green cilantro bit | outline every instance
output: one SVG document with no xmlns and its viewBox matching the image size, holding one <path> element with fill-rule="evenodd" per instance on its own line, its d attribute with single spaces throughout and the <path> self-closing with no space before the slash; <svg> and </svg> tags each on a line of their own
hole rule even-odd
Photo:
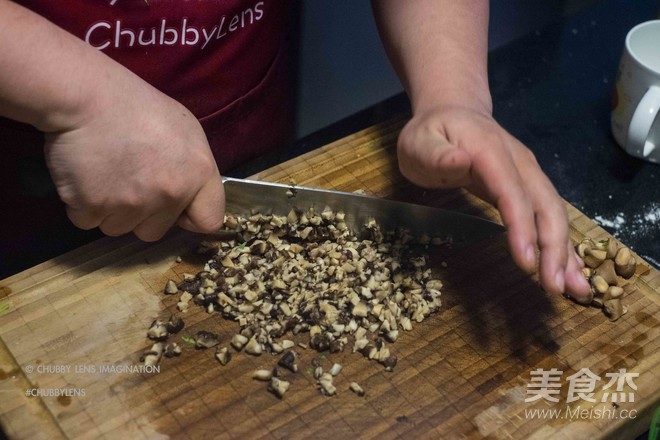
<svg viewBox="0 0 660 440">
<path fill-rule="evenodd" d="M 244 242 L 239 245 L 239 249 L 241 250 L 245 249 L 246 245 L 247 245 L 247 241 Z"/>
<path fill-rule="evenodd" d="M 182 336 L 182 340 L 187 343 L 190 344 L 194 345 L 196 344 L 196 340 L 194 338 L 190 337 L 188 337 Z"/>
<path fill-rule="evenodd" d="M 600 240 L 599 243 L 600 244 L 604 246 L 607 246 L 609 243 L 609 239 L 603 239 L 605 240 Z"/>
</svg>

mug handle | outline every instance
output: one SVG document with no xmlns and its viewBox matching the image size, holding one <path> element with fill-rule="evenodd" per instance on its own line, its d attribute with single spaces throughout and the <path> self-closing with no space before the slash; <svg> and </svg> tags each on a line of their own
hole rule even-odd
<svg viewBox="0 0 660 440">
<path fill-rule="evenodd" d="M 648 157 L 657 146 L 649 139 L 649 135 L 656 119 L 660 105 L 660 87 L 651 86 L 640 101 L 634 113 L 629 126 L 626 146 L 626 150 L 634 154 L 639 157 Z"/>
</svg>

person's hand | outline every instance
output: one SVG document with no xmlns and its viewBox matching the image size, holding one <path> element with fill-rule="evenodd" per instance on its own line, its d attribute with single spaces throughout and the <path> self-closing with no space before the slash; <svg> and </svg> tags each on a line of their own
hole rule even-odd
<svg viewBox="0 0 660 440">
<path fill-rule="evenodd" d="M 99 93 L 66 129 L 46 133 L 45 153 L 50 172 L 71 221 L 79 228 L 88 229 L 98 227 L 104 233 L 113 237 L 133 231 L 141 240 L 152 241 L 161 238 L 173 224 L 178 223 L 183 228 L 198 232 L 212 232 L 222 225 L 224 218 L 224 194 L 220 176 L 202 128 L 194 116 L 182 105 L 158 91 L 134 75 L 128 74 L 121 82 L 110 80 L 98 83 Z"/>
<path fill-rule="evenodd" d="M 419 186 L 427 188 L 465 187 L 498 208 L 507 231 L 510 250 L 517 265 L 530 272 L 536 268 L 536 250 L 540 248 L 540 281 L 546 291 L 557 293 L 567 292 L 577 297 L 585 297 L 590 288 L 581 272 L 582 262 L 576 254 L 568 238 L 568 220 L 565 206 L 552 184 L 540 168 L 532 152 L 495 122 L 490 115 L 466 108 L 453 107 L 415 115 L 402 131 L 398 143 L 399 167 L 404 176 Z"/>
</svg>

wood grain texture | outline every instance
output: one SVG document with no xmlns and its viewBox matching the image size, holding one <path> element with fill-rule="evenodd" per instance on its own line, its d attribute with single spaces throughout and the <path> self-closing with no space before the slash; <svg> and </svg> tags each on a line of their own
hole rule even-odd
<svg viewBox="0 0 660 440">
<path fill-rule="evenodd" d="M 504 236 L 486 240 L 471 249 L 438 252 L 431 258 L 445 284 L 442 311 L 402 335 L 392 348 L 401 360 L 392 374 L 358 354 L 325 355 L 300 349 L 302 371 L 288 376 L 292 387 L 281 401 L 265 391 L 265 384 L 251 380 L 253 369 L 273 367 L 277 359 L 269 355 L 253 357 L 240 353 L 224 368 L 214 359 L 212 350 L 196 351 L 184 343 L 182 357 L 163 360 L 159 374 L 99 373 L 100 365 L 137 365 L 141 353 L 151 345 L 144 335 L 151 321 L 175 312 L 177 298 L 161 294 L 165 282 L 199 270 L 206 259 L 194 253 L 200 237 L 177 230 L 156 244 L 143 244 L 130 237 L 100 240 L 0 282 L 0 303 L 8 304 L 10 309 L 0 313 L 0 421 L 11 439 L 44 438 L 183 438 L 455 438 L 614 439 L 631 438 L 647 429 L 652 411 L 660 403 L 660 273 L 656 270 L 632 279 L 638 289 L 624 300 L 629 313 L 613 324 L 598 310 L 579 306 L 563 298 L 545 295 L 534 278 L 518 270 L 509 257 Z M 499 220 L 494 208 L 462 191 L 424 191 L 410 186 L 397 171 L 394 145 L 403 120 L 397 119 L 357 133 L 261 173 L 252 178 L 287 183 L 293 178 L 299 185 L 350 191 L 361 189 L 371 195 L 448 208 Z M 567 377 L 585 367 L 600 377 L 623 368 L 638 374 L 633 402 L 601 403 L 604 381 L 597 384 L 594 404 L 583 400 L 567 403 Z M 524 402 L 533 370 L 555 368 L 563 371 L 560 402 Z M 238 325 L 192 307 L 184 316 L 187 335 L 203 329 L 220 332 L 225 346 Z M 313 359 L 345 366 L 335 381 L 340 394 L 330 399 L 319 394 L 307 369 Z M 569 204 L 572 240 L 610 238 L 606 232 Z M 526 416 L 525 410 L 552 409 L 576 411 L 607 408 L 612 416 L 548 418 Z M 68 398 L 24 396 L 27 388 L 83 388 L 86 395 Z M 351 380 L 360 383 L 368 394 L 362 399 L 347 390 Z M 69 365 L 68 373 L 39 372 L 39 366 Z M 622 411 L 636 410 L 636 419 L 622 418 Z"/>
</svg>

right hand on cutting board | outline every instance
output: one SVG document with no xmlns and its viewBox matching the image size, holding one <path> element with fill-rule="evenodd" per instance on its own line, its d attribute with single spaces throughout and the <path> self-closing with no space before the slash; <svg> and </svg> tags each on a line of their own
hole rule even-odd
<svg viewBox="0 0 660 440">
<path fill-rule="evenodd" d="M 121 80 L 103 84 L 105 89 L 92 99 L 86 107 L 79 112 L 77 120 L 65 129 L 47 133 L 45 150 L 47 162 L 53 179 L 71 221 L 82 229 L 100 228 L 103 233 L 114 237 L 132 231 L 141 240 L 152 241 L 161 238 L 173 224 L 177 223 L 183 228 L 197 232 L 213 232 L 221 226 L 224 218 L 224 193 L 219 172 L 204 133 L 198 121 L 185 107 L 131 74 Z"/>
</svg>

